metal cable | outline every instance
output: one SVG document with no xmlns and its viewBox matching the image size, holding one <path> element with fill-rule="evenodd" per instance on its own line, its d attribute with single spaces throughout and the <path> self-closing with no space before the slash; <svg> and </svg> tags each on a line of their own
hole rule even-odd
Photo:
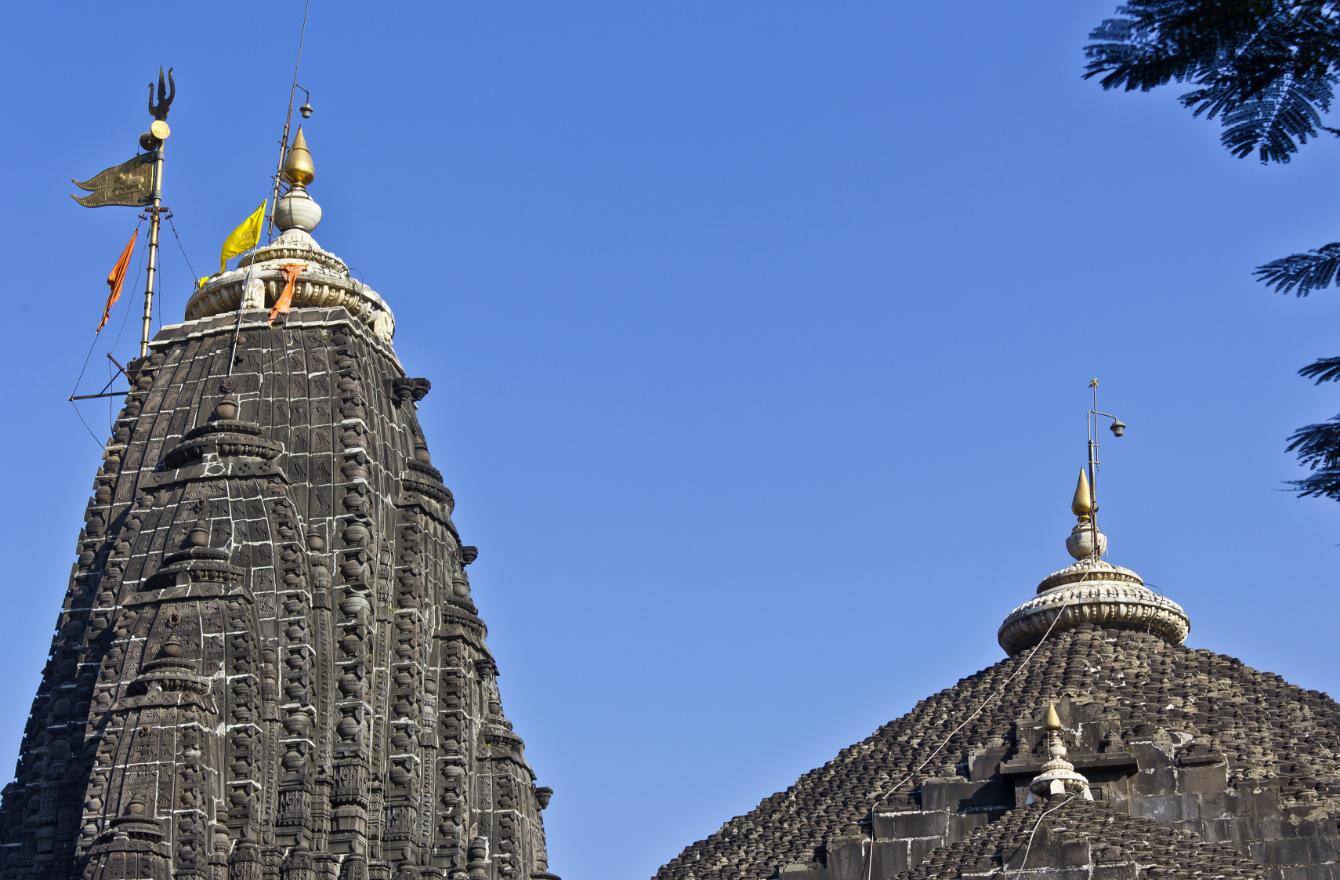
<svg viewBox="0 0 1340 880">
<path fill-rule="evenodd" d="M 1014 880 L 1018 880 L 1025 868 L 1031 849 L 1035 835 L 1043 820 L 1052 813 L 1060 809 L 1080 795 L 1075 793 L 1055 806 L 1043 812 L 1038 819 L 1029 835 L 1027 845 L 1019 867 L 1015 874 Z"/>
<path fill-rule="evenodd" d="M 91 355 L 96 346 L 101 334 L 101 328 L 95 332 L 70 394 L 72 398 L 78 390 L 91 359 Z M 98 438 L 82 414 L 77 401 L 73 400 L 69 401 L 78 419 L 100 450 L 105 448 L 104 442 Z M 116 338 L 112 345 L 113 349 L 118 344 L 127 322 L 130 309 L 126 309 Z M 140 261 L 136 276 L 132 284 L 132 288 L 138 285 L 143 270 L 146 251 L 142 251 L 140 255 Z M 142 228 L 145 216 L 141 215 L 136 231 Z"/>
<path fill-rule="evenodd" d="M 896 784 L 879 795 L 871 804 L 870 813 L 872 818 L 870 844 L 866 859 L 866 880 L 872 880 L 875 840 L 873 818 L 876 807 L 883 800 L 896 792 L 914 777 L 947 746 L 949 742 L 993 701 L 1003 693 L 1005 688 L 1028 666 L 1037 652 L 1048 639 L 1065 611 L 1075 598 L 1072 594 L 1061 606 L 1041 638 L 1011 674 L 969 715 L 956 727 L 952 730 L 928 757 Z M 1089 576 L 1091 572 L 1086 572 L 1075 584 L 1082 584 Z"/>
<path fill-rule="evenodd" d="M 190 261 L 175 224 L 172 213 L 169 212 L 166 217 L 177 244 L 190 273 L 192 280 L 199 278 Z"/>
<path fill-rule="evenodd" d="M 306 0 L 297 49 L 288 105 L 284 134 L 281 144 L 281 155 L 280 164 L 282 169 L 283 157 L 287 149 L 287 133 L 291 119 L 294 97 L 296 93 L 298 76 L 305 40 L 305 33 L 309 18 L 311 0 Z M 228 365 L 225 379 L 232 376 L 236 358 L 237 347 L 242 323 L 243 309 L 255 259 L 248 265 L 240 293 L 236 321 L 230 348 Z M 274 185 L 269 202 L 269 235 L 266 243 L 273 236 L 274 220 L 274 212 L 277 206 L 279 183 L 279 175 L 277 171 L 274 181 Z"/>
</svg>

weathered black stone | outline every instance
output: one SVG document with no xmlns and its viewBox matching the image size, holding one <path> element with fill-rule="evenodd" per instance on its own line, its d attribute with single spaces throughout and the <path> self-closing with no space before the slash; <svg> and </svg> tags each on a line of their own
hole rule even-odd
<svg viewBox="0 0 1340 880">
<path fill-rule="evenodd" d="M 806 865 L 814 880 L 885 880 L 909 869 L 913 876 L 953 877 L 974 873 L 977 861 L 994 858 L 979 847 L 999 834 L 1025 835 L 1018 823 L 1038 812 L 1026 806 L 1028 782 L 1045 761 L 1041 712 L 1049 700 L 1058 701 L 1071 761 L 1103 800 L 1082 815 L 1141 834 L 1189 834 L 1201 845 L 1251 861 L 1222 873 L 1223 877 L 1326 873 L 1340 845 L 1340 762 L 1340 706 L 1323 693 L 1300 689 L 1224 655 L 1174 645 L 1153 635 L 1083 626 L 1054 634 L 1020 671 L 1025 656 L 1011 657 L 938 693 L 761 804 L 690 847 L 658 871 L 657 880 L 763 880 L 787 865 Z M 1094 855 L 1093 876 L 1125 877 L 1152 871 L 1175 877 L 1216 876 L 1195 855 L 1172 849 L 1152 852 L 1166 862 L 1139 856 L 1136 867 Z M 831 858 L 843 828 L 868 820 L 873 810 L 874 860 L 855 875 L 840 874 Z M 985 707 L 948 741 L 937 760 L 913 772 L 948 734 L 985 702 Z M 900 791 L 888 792 L 890 784 L 909 779 Z M 899 814 L 924 810 L 925 820 Z M 1269 843 L 1293 837 L 1304 843 Z M 1076 834 L 1097 831 L 1076 825 Z"/>
<path fill-rule="evenodd" d="M 335 880 L 341 878 L 525 880 L 548 875 L 541 812 L 551 792 L 540 788 L 502 711 L 493 663 L 464 568 L 475 552 L 462 546 L 452 516 L 454 500 L 431 464 L 416 413 L 428 380 L 406 378 L 393 352 L 342 309 L 301 308 L 271 329 L 260 312 L 245 315 L 233 374 L 225 383 L 235 316 L 223 315 L 167 329 L 154 341 L 151 355 L 129 365 L 133 388 L 113 430 L 79 537 L 76 562 L 12 781 L 0 806 L 0 880 L 35 877 L 95 880 Z"/>
</svg>

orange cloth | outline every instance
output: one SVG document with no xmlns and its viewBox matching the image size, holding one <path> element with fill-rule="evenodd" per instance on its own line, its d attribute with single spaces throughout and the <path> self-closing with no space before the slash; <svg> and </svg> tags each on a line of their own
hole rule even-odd
<svg viewBox="0 0 1340 880">
<path fill-rule="evenodd" d="M 109 287 L 109 295 L 105 305 L 101 320 L 97 328 L 97 332 L 101 331 L 108 322 L 111 309 L 120 297 L 139 231 L 138 225 L 107 277 L 107 283 Z"/>
<path fill-rule="evenodd" d="M 280 267 L 286 281 L 284 288 L 269 313 L 269 323 L 273 324 L 279 314 L 285 313 L 291 309 L 296 281 L 305 269 L 305 264 L 299 263 L 295 264 L 286 264 Z"/>
</svg>

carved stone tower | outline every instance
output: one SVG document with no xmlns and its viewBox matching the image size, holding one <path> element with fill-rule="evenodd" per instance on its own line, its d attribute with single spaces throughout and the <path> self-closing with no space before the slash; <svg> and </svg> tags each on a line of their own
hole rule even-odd
<svg viewBox="0 0 1340 880">
<path fill-rule="evenodd" d="M 0 817 L 0 878 L 83 878 L 87 880 L 540 880 L 549 877 L 541 813 L 548 801 L 500 704 L 497 675 L 466 572 L 477 551 L 463 544 L 452 521 L 454 500 L 431 461 L 416 413 L 429 381 L 406 377 L 391 345 L 395 319 L 384 301 L 311 237 L 322 211 L 306 190 L 315 172 L 300 133 L 285 169 L 290 191 L 275 207 L 279 236 L 198 288 L 187 306 L 185 323 L 165 328 L 128 372 L 132 385 L 97 474 L 47 665 L 28 721 L 14 781 L 5 788 Z M 268 309 L 286 295 L 292 309 L 273 314 Z"/>
</svg>

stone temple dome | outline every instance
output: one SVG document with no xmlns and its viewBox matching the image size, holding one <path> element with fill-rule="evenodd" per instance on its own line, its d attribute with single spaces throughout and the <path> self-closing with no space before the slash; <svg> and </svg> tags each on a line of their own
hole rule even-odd
<svg viewBox="0 0 1340 880">
<path fill-rule="evenodd" d="M 1036 645 L 1046 633 L 1065 630 L 1081 624 L 1095 624 L 1114 629 L 1130 629 L 1158 634 L 1179 645 L 1184 642 L 1190 628 L 1189 617 L 1177 603 L 1150 590 L 1136 572 L 1103 560 L 1109 542 L 1095 523 L 1091 488 L 1085 471 L 1081 471 L 1072 508 L 1079 520 L 1066 541 L 1067 550 L 1076 562 L 1047 576 L 1037 587 L 1037 596 L 1014 609 L 1001 625 L 998 636 L 1001 647 L 1011 655 Z"/>
<path fill-rule="evenodd" d="M 1077 878 L 1249 878 L 1338 880 L 1340 868 L 1340 706 L 1326 694 L 1297 687 L 1223 654 L 1184 646 L 1190 623 L 1182 607 L 1148 589 L 1136 573 L 1103 560 L 1108 543 L 1097 527 L 1092 492 L 1083 476 L 1072 509 L 1079 520 L 1067 545 L 1075 563 L 1043 579 L 1034 598 L 1007 613 L 998 638 L 1008 657 L 917 703 L 907 714 L 893 720 L 683 851 L 656 873 L 657 880 L 942 880 L 991 877 L 1066 880 Z"/>
<path fill-rule="evenodd" d="M 406 374 L 391 344 L 395 320 L 385 302 L 312 238 L 322 213 L 309 192 L 315 164 L 300 132 L 284 166 L 289 189 L 274 210 L 279 235 L 194 292 L 183 324 L 165 327 L 127 371 L 131 386 L 95 475 L 51 649 L 26 727 L 17 769 L 0 805 L 0 880 L 550 880 L 542 815 L 551 795 L 527 762 L 523 742 L 504 713 L 495 662 L 467 571 L 479 552 L 465 543 L 454 521 L 455 498 L 432 460 L 418 417 L 431 383 Z M 292 308 L 269 313 L 291 278 Z"/>
</svg>

